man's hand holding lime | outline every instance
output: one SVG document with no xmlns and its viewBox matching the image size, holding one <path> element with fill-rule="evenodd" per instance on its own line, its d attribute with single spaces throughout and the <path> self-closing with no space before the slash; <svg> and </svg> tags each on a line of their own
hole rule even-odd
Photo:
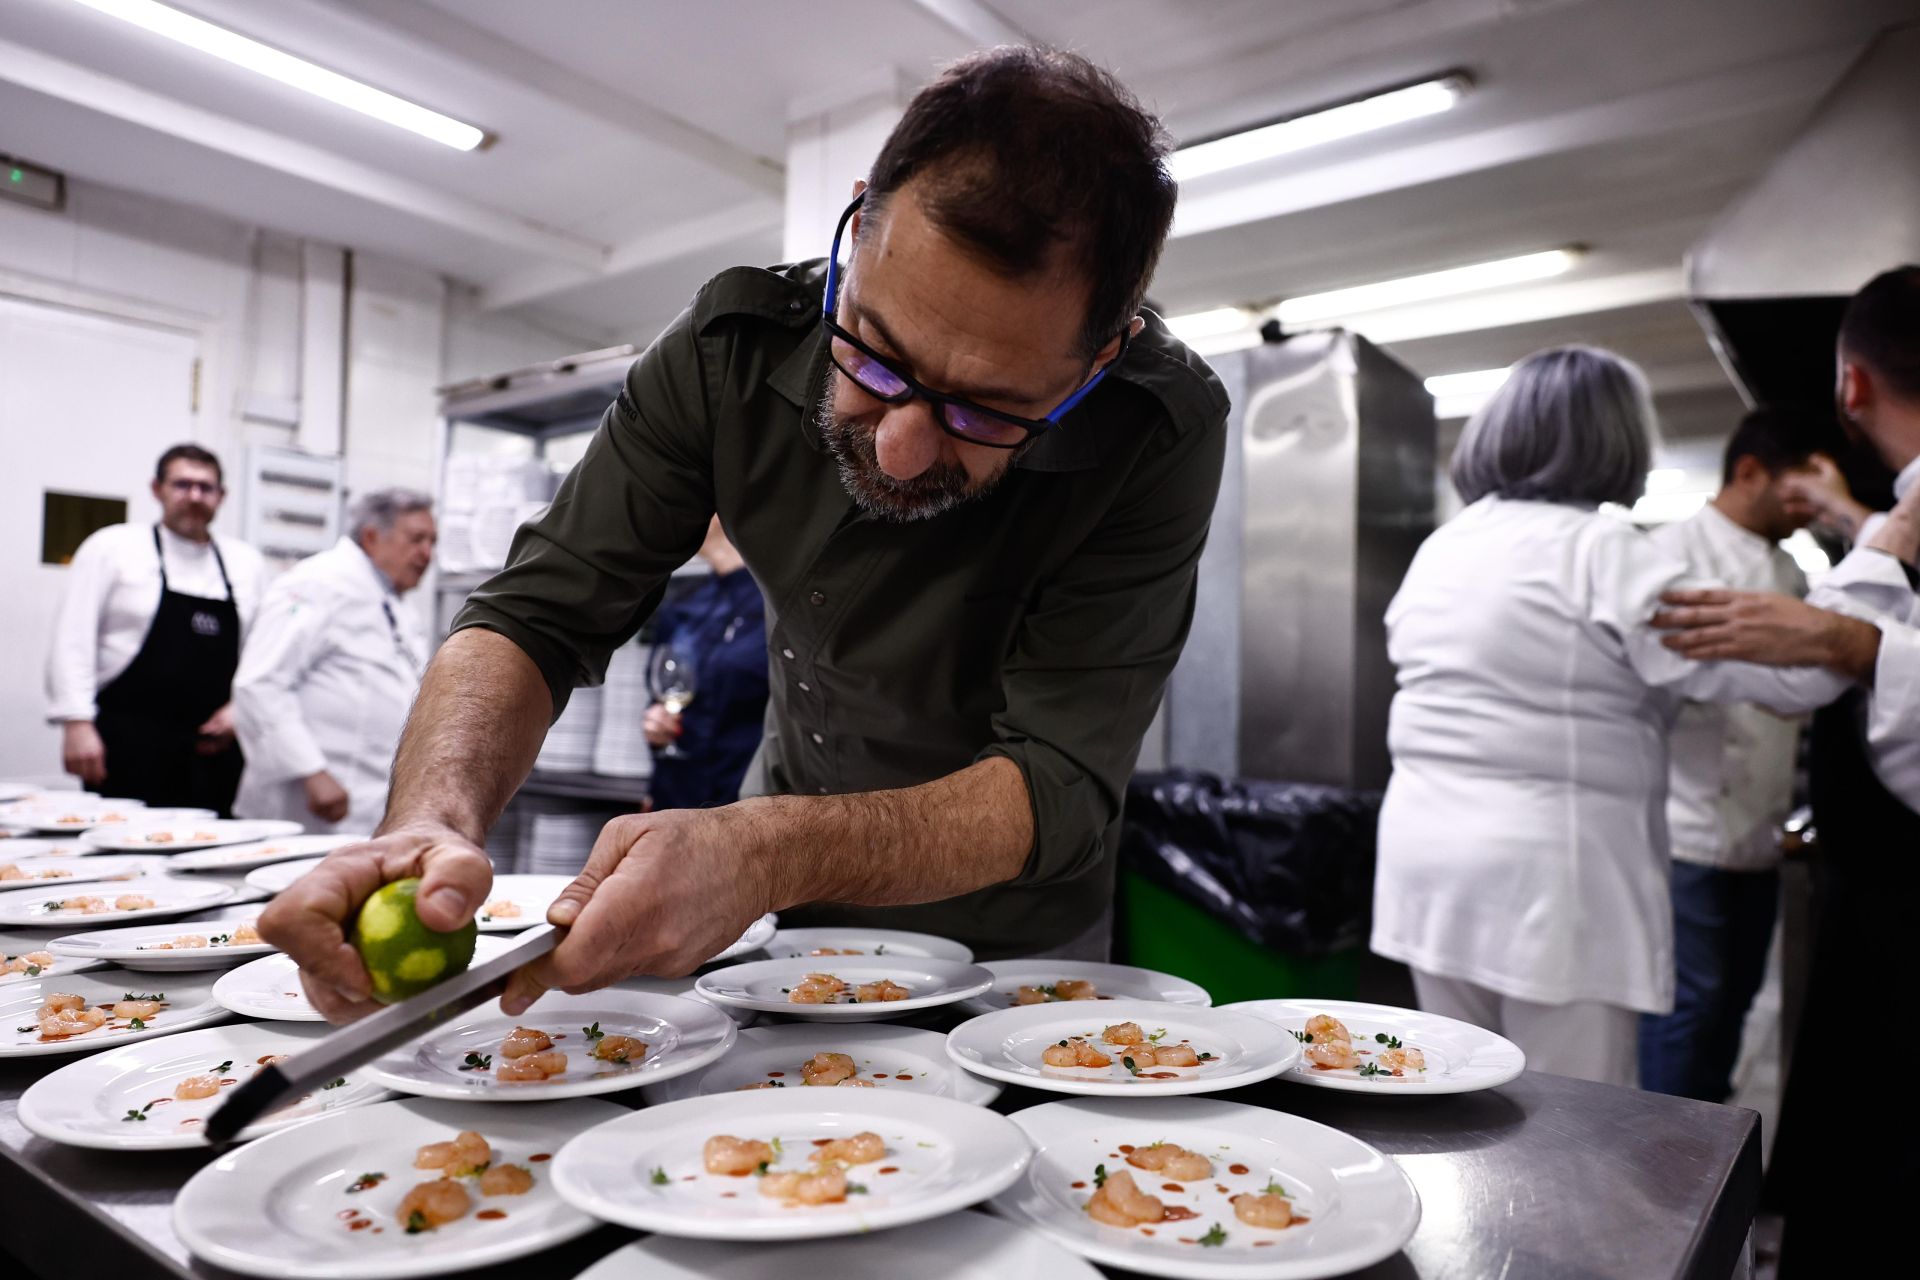
<svg viewBox="0 0 1920 1280">
<path fill-rule="evenodd" d="M 415 825 L 390 831 L 369 842 L 340 848 L 271 902 L 257 924 L 264 940 L 299 960 L 303 985 L 310 1001 L 330 1022 L 345 1023 L 379 1010 L 383 998 L 349 935 L 363 908 L 382 889 L 399 881 L 418 879 L 412 901 L 417 925 L 437 936 L 468 930 L 492 883 L 492 863 L 473 842 L 451 828 L 435 825 Z M 431 962 L 419 958 L 409 972 L 423 973 Z M 426 985 L 455 971 L 450 965 Z M 394 962 L 394 982 L 405 951 Z"/>
</svg>

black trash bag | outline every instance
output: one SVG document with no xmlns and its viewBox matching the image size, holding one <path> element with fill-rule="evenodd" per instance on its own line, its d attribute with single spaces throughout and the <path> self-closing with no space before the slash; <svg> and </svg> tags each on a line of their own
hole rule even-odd
<svg viewBox="0 0 1920 1280">
<path fill-rule="evenodd" d="M 1381 792 L 1220 777 L 1193 771 L 1136 774 L 1129 784 L 1119 865 L 1182 897 L 1230 925 L 1249 940 L 1288 955 L 1311 959 L 1365 944 L 1368 936 Z"/>
</svg>

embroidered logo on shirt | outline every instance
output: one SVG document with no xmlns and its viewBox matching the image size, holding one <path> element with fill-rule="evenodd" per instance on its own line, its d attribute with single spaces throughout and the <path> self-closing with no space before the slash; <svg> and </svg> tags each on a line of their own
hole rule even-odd
<svg viewBox="0 0 1920 1280">
<path fill-rule="evenodd" d="M 191 615 L 190 626 L 195 633 L 202 636 L 210 637 L 219 635 L 221 631 L 219 619 L 212 614 L 202 611 L 196 611 Z"/>
</svg>

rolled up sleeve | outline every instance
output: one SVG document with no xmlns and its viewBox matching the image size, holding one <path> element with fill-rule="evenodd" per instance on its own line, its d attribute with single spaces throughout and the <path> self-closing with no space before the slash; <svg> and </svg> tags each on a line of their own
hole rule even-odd
<svg viewBox="0 0 1920 1280">
<path fill-rule="evenodd" d="M 631 638 L 659 603 L 672 572 L 699 548 L 714 508 L 708 385 L 691 308 L 633 363 L 621 394 L 606 413 L 581 461 L 570 472 L 549 509 L 517 530 L 506 567 L 473 592 L 452 625 L 455 632 L 474 626 L 496 632 L 516 644 L 536 663 L 550 691 L 556 719 L 576 686 L 601 682 L 612 652 Z"/>
<path fill-rule="evenodd" d="M 1043 584 L 1021 625 L 1003 669 L 1004 708 L 992 719 L 995 738 L 978 756 L 1009 758 L 1023 771 L 1032 809 L 1035 845 L 1016 884 L 1041 885 L 1075 879 L 1101 862 L 1109 833 L 1121 815 L 1127 781 L 1191 624 L 1196 598 L 1196 575 L 1219 486 L 1225 444 L 1224 409 L 1219 419 L 1171 436 L 1172 445 L 1163 456 L 1143 458 L 1110 511 L 1058 572 Z"/>
<path fill-rule="evenodd" d="M 1866 723 L 1868 755 L 1882 784 L 1909 807 L 1920 811 L 1920 632 L 1914 625 L 1920 618 L 1920 603 L 1907 573 L 1893 556 L 1864 546 L 1853 551 L 1825 577 L 1810 598 L 1812 603 L 1874 623 L 1882 631 Z"/>
</svg>

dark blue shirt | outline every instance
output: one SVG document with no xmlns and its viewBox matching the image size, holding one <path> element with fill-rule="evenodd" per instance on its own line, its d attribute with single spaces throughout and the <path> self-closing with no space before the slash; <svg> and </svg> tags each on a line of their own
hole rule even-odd
<svg viewBox="0 0 1920 1280">
<path fill-rule="evenodd" d="M 734 802 L 746 769 L 761 741 L 769 688 L 764 606 L 758 586 L 744 568 L 722 576 L 714 575 L 656 615 L 655 643 L 673 643 L 692 650 L 698 683 L 695 697 L 682 714 L 678 746 L 686 758 L 655 756 L 651 790 L 655 809 L 706 807 Z"/>
</svg>

